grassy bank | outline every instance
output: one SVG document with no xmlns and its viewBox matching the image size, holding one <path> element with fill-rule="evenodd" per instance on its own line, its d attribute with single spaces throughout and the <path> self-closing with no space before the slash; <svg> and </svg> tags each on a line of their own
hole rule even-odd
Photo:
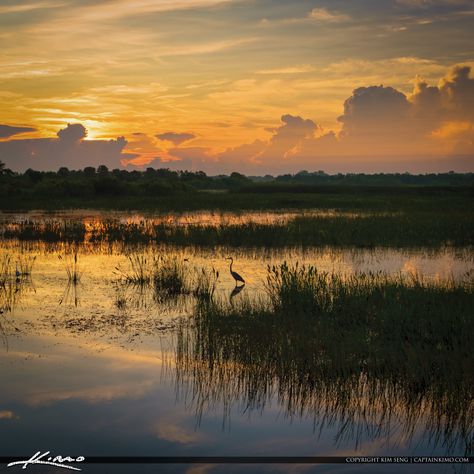
<svg viewBox="0 0 474 474">
<path fill-rule="evenodd" d="M 474 430 L 473 373 L 474 318 L 472 314 L 473 282 L 431 284 L 415 279 L 408 280 L 380 275 L 355 275 L 344 279 L 338 275 L 318 273 L 313 267 L 269 267 L 267 283 L 268 301 L 237 300 L 231 303 L 207 302 L 197 305 L 193 327 L 182 328 L 178 340 L 177 353 L 178 387 L 184 397 L 190 397 L 199 417 L 203 411 L 217 403 L 223 403 L 226 417 L 234 404 L 246 411 L 261 410 L 271 398 L 276 397 L 285 417 L 314 416 L 317 429 L 325 424 L 338 426 L 336 440 L 352 439 L 357 442 L 389 435 L 396 429 L 401 440 L 409 439 L 420 422 L 435 442 L 443 443 L 455 452 L 472 453 L 472 438 Z"/>
</svg>

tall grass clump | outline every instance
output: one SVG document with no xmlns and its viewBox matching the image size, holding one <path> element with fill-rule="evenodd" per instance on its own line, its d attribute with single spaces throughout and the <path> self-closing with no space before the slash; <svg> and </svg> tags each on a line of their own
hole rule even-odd
<svg viewBox="0 0 474 474">
<path fill-rule="evenodd" d="M 171 295 L 175 295 L 184 294 L 189 292 L 189 285 L 186 268 L 181 260 L 174 256 L 172 257 L 160 257 L 158 260 L 153 273 L 152 282 L 155 293 L 160 295 L 164 294 Z"/>
<path fill-rule="evenodd" d="M 202 267 L 201 271 L 196 271 L 196 277 L 193 290 L 193 294 L 199 301 L 204 302 L 210 302 L 213 300 L 216 289 L 219 276 L 219 271 L 217 271 L 213 268 L 209 270 Z"/>
<path fill-rule="evenodd" d="M 17 268 L 21 276 L 26 277 L 32 276 L 31 275 L 34 264 L 36 260 L 36 256 L 34 255 L 25 255 L 21 254 L 18 256 L 17 267 Z"/>
<path fill-rule="evenodd" d="M 0 257 L 0 314 L 11 312 L 20 301 L 31 282 L 31 271 L 36 257 L 19 257 L 19 261 L 13 267 L 11 255 L 5 254 Z"/>
<path fill-rule="evenodd" d="M 164 297 L 190 293 L 190 284 L 187 269 L 182 261 L 176 256 L 150 255 L 132 254 L 128 256 L 129 266 L 128 270 L 120 267 L 116 267 L 121 280 L 125 283 L 134 285 L 151 287 L 156 295 L 160 300 Z"/>
<path fill-rule="evenodd" d="M 9 277 L 11 270 L 11 257 L 7 254 L 5 254 L 0 257 L 0 288 L 5 287 L 5 285 Z"/>
<path fill-rule="evenodd" d="M 149 256 L 137 254 L 132 254 L 127 256 L 129 264 L 129 269 L 125 270 L 120 267 L 116 267 L 116 269 L 119 273 L 120 277 L 125 283 L 137 285 L 145 285 L 151 283 L 157 263 L 157 256 Z"/>
<path fill-rule="evenodd" d="M 473 276 L 467 274 L 464 281 L 428 282 L 418 276 L 406 277 L 378 274 L 356 274 L 349 276 L 320 272 L 312 266 L 284 265 L 269 268 L 266 286 L 268 298 L 264 300 L 239 299 L 234 303 L 214 301 L 196 306 L 193 325 L 180 331 L 176 357 L 181 393 L 190 393 L 198 414 L 219 402 L 228 410 L 235 404 L 249 410 L 260 410 L 275 397 L 285 414 L 290 418 L 312 415 L 319 426 L 338 426 L 336 437 L 340 441 L 354 439 L 356 443 L 364 438 L 377 439 L 398 430 L 408 439 L 421 426 L 431 440 L 457 452 L 471 453 L 474 430 L 474 359 L 472 351 L 474 345 Z"/>
</svg>

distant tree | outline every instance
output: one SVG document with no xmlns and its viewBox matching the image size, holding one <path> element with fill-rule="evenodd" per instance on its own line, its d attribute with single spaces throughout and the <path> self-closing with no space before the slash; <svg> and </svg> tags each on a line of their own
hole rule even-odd
<svg viewBox="0 0 474 474">
<path fill-rule="evenodd" d="M 70 170 L 66 167 L 60 167 L 57 173 L 59 177 L 66 177 L 70 174 Z"/>
<path fill-rule="evenodd" d="M 102 176 L 108 175 L 109 169 L 108 171 L 108 167 L 104 165 L 100 165 L 97 169 L 97 173 Z"/>
<path fill-rule="evenodd" d="M 34 183 L 37 183 L 42 180 L 43 176 L 41 172 L 40 172 L 30 168 L 26 170 L 24 174 Z"/>
<path fill-rule="evenodd" d="M 95 175 L 96 171 L 94 167 L 85 167 L 83 171 L 84 175 L 87 177 L 93 177 Z"/>
</svg>

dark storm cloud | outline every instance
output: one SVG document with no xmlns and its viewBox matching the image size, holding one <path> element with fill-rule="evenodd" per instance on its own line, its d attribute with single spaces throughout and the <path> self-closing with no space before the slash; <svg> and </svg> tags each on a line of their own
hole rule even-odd
<svg viewBox="0 0 474 474">
<path fill-rule="evenodd" d="M 27 127 L 18 127 L 6 125 L 0 125 L 0 138 L 8 138 L 15 135 L 28 132 L 36 131 L 36 129 L 35 128 Z"/>
<path fill-rule="evenodd" d="M 80 124 L 68 124 L 65 128 L 58 131 L 56 139 L 45 138 L 33 139 L 19 139 L 0 142 L 0 160 L 4 162 L 7 167 L 15 171 L 23 171 L 29 168 L 40 170 L 56 170 L 60 167 L 64 166 L 74 169 L 80 169 L 86 166 L 96 166 L 103 164 L 111 168 L 120 167 L 120 160 L 131 156 L 121 154 L 127 142 L 123 136 L 113 140 L 84 140 L 87 134 L 85 127 Z"/>
<path fill-rule="evenodd" d="M 158 139 L 163 140 L 169 141 L 176 145 L 178 145 L 187 141 L 189 141 L 197 137 L 194 134 L 190 133 L 165 132 L 167 133 L 157 134 L 156 136 Z"/>
</svg>

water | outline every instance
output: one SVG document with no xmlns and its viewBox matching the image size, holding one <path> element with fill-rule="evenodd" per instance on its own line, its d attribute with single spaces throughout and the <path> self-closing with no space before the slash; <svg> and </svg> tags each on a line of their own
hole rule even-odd
<svg viewBox="0 0 474 474">
<path fill-rule="evenodd" d="M 36 255 L 31 276 L 13 284 L 13 295 L 1 313 L 0 374 L 3 382 L 0 394 L 0 452 L 4 455 L 22 455 L 48 450 L 65 455 L 111 456 L 118 455 L 170 456 L 273 455 L 283 456 L 418 455 L 464 455 L 463 444 L 458 438 L 435 437 L 427 424 L 432 413 L 428 406 L 413 423 L 407 423 L 403 402 L 395 400 L 390 417 L 379 423 L 383 407 L 365 407 L 366 419 L 357 416 L 347 429 L 347 420 L 329 398 L 321 395 L 317 403 L 290 402 L 271 382 L 264 398 L 250 402 L 245 381 L 232 380 L 237 367 L 221 367 L 231 378 L 227 386 L 211 383 L 205 368 L 189 370 L 177 359 L 179 331 L 193 323 L 190 319 L 195 303 L 192 295 L 159 302 L 148 288 L 125 285 L 120 282 L 121 273 L 129 269 L 128 252 L 146 255 L 174 255 L 187 266 L 190 277 L 202 268 L 214 268 L 219 271 L 218 298 L 229 299 L 234 286 L 225 257 L 234 256 L 234 268 L 246 279 L 247 285 L 235 298 L 263 298 L 266 267 L 285 261 L 312 264 L 321 270 L 345 273 L 379 271 L 392 274 L 418 274 L 431 281 L 458 280 L 474 268 L 470 249 L 355 250 L 317 249 L 249 250 L 222 248 L 208 249 L 85 244 L 78 249 L 78 265 L 81 277 L 77 286 L 68 282 L 65 265 L 70 249 L 67 245 L 9 241 L 0 244 L 0 257 L 9 254 L 12 263 Z M 368 472 L 395 472 L 412 469 L 418 472 L 448 472 L 448 467 L 435 465 L 399 466 L 251 466 L 176 466 L 160 466 L 159 472 Z M 156 466 L 98 466 L 86 465 L 83 472 L 158 472 Z M 251 218 L 261 222 L 283 216 L 255 215 Z M 365 400 L 352 400 L 358 416 Z M 224 216 L 229 222 L 238 218 Z"/>
</svg>

